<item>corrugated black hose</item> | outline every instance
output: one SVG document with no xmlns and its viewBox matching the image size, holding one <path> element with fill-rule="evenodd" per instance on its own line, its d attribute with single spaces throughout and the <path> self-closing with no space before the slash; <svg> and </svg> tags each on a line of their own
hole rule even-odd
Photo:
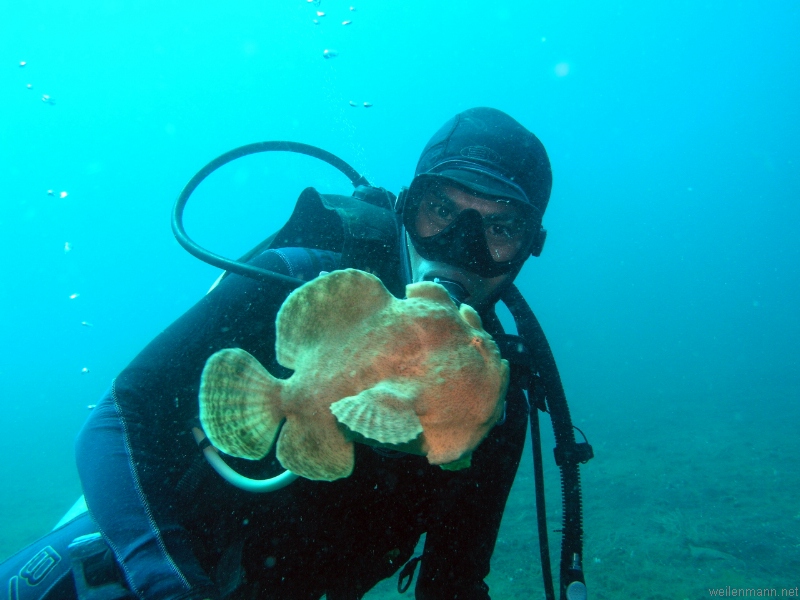
<svg viewBox="0 0 800 600">
<path fill-rule="evenodd" d="M 551 417 L 556 443 L 554 451 L 556 463 L 561 474 L 563 511 L 562 544 L 560 567 L 560 600 L 571 600 L 585 597 L 585 582 L 582 567 L 582 508 L 579 469 L 579 464 L 587 462 L 593 455 L 591 447 L 587 442 L 576 443 L 568 405 L 558 370 L 551 350 L 541 326 L 519 290 L 512 284 L 504 293 L 502 299 L 513 315 L 519 333 L 527 343 L 532 353 L 533 374 L 538 375 L 531 383 L 532 396 L 531 419 L 532 434 L 534 442 L 538 439 L 538 414 L 533 414 L 545 403 Z M 539 515 L 540 547 L 542 551 L 543 575 L 546 587 L 549 573 L 549 557 L 547 553 L 546 522 L 542 523 L 543 515 Z M 536 459 L 536 444 L 534 444 L 534 463 L 537 493 L 537 506 L 544 507 L 543 476 L 535 471 L 541 470 L 541 449 Z M 544 403 L 538 402 L 534 385 L 536 381 L 540 382 L 544 396 Z"/>
</svg>

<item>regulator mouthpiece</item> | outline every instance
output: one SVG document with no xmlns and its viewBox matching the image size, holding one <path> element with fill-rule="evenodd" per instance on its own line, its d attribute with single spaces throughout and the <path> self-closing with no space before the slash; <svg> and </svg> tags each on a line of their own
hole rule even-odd
<svg viewBox="0 0 800 600">
<path fill-rule="evenodd" d="M 459 307 L 469 295 L 465 288 L 460 284 L 454 281 L 443 279 L 435 276 L 432 280 L 433 282 L 443 286 L 450 296 L 454 303 Z"/>
</svg>

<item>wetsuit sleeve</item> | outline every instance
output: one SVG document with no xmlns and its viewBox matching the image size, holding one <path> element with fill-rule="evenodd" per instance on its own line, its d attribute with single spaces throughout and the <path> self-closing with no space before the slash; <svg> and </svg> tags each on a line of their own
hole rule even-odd
<svg viewBox="0 0 800 600">
<path fill-rule="evenodd" d="M 506 502 L 519 464 L 527 429 L 527 402 L 520 388 L 513 386 L 509 389 L 506 422 L 495 428 L 473 455 L 472 465 L 466 473 L 455 472 L 446 485 L 433 521 L 429 524 L 415 596 L 417 600 L 484 600 L 489 598 L 488 586 L 484 581 L 490 570 L 490 564 Z"/>
<path fill-rule="evenodd" d="M 213 498 L 207 503 L 177 493 L 182 479 L 198 458 L 198 450 L 190 434 L 189 422 L 197 415 L 200 374 L 208 357 L 221 348 L 238 347 L 247 350 L 278 376 L 286 376 L 274 362 L 274 326 L 276 314 L 288 290 L 233 275 L 225 280 L 149 344 L 116 379 L 108 396 L 99 404 L 81 432 L 76 444 L 78 469 L 90 513 L 114 553 L 130 587 L 138 597 L 150 599 L 199 599 L 219 596 L 208 572 L 214 563 L 208 540 L 212 532 L 204 528 L 199 512 L 224 509 L 225 497 Z M 263 264 L 258 265 L 281 271 L 281 264 Z"/>
</svg>

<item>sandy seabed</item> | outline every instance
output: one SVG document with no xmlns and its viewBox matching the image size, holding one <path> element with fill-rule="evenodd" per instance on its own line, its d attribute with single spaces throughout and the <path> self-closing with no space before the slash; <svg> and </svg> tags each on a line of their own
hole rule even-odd
<svg viewBox="0 0 800 600">
<path fill-rule="evenodd" d="M 779 598 L 782 590 L 800 585 L 800 465 L 794 419 L 779 410 L 766 411 L 762 403 L 743 410 L 678 405 L 656 411 L 614 409 L 576 422 L 589 436 L 597 457 L 582 468 L 585 532 L 584 565 L 590 598 L 601 600 L 636 598 L 647 600 L 696 600 L 712 597 L 708 589 L 776 589 Z M 19 457 L 5 465 L 6 477 L 0 497 L 0 556 L 5 557 L 47 532 L 80 494 L 71 456 L 66 452 L 54 459 L 53 454 Z M 488 579 L 494 599 L 543 598 L 536 526 L 530 447 L 526 451 L 507 507 Z M 549 530 L 560 529 L 559 475 L 549 456 L 553 437 L 544 435 Z M 371 600 L 413 598 L 413 589 L 401 595 L 396 591 L 396 577 L 383 582 L 366 596 Z M 560 534 L 550 533 L 553 568 L 559 563 Z M 541 426 L 549 428 L 549 420 L 544 416 Z"/>
<path fill-rule="evenodd" d="M 640 599 L 645 600 L 698 600 L 714 597 L 709 589 L 775 590 L 779 598 L 782 592 L 800 586 L 800 455 L 797 451 L 796 419 L 766 403 L 755 403 L 746 410 L 726 410 L 687 404 L 649 413 L 618 410 L 577 424 L 589 435 L 597 457 L 582 468 L 584 508 L 584 565 L 589 597 L 598 600 Z M 531 450 L 527 448 L 507 506 L 488 581 L 492 599 L 520 599 L 543 598 L 534 502 Z M 558 471 L 551 463 L 546 469 L 551 558 L 556 582 L 560 548 L 560 511 Z M 385 581 L 367 596 L 372 600 L 414 596 L 411 591 L 399 596 L 395 580 Z M 552 438 L 547 435 L 543 441 L 545 459 L 551 456 Z M 541 427 L 550 427 L 546 416 Z"/>
</svg>

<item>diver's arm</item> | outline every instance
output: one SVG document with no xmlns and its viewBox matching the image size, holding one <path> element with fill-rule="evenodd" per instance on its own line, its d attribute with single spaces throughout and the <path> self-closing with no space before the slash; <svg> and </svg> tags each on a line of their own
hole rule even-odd
<svg viewBox="0 0 800 600">
<path fill-rule="evenodd" d="M 217 595 L 213 583 L 195 559 L 190 537 L 168 505 L 168 494 L 148 482 L 147 471 L 164 469 L 163 459 L 159 456 L 154 443 L 152 452 L 130 441 L 143 422 L 133 411 L 121 410 L 118 396 L 113 388 L 96 407 L 79 435 L 76 445 L 77 466 L 91 517 L 113 552 L 130 588 L 140 598 L 181 598 L 192 599 L 213 598 Z M 173 470 L 181 464 L 175 460 Z"/>
<path fill-rule="evenodd" d="M 447 486 L 451 490 L 442 501 L 439 517 L 429 524 L 419 578 L 416 587 L 416 600 L 439 600 L 457 598 L 461 600 L 484 600 L 489 598 L 488 587 L 484 581 L 490 570 L 490 563 L 507 498 L 519 464 L 527 429 L 527 403 L 521 391 L 512 384 L 508 396 L 507 417 L 505 423 L 496 427 L 473 455 L 471 467 L 463 472 L 454 472 Z"/>
<path fill-rule="evenodd" d="M 180 482 L 201 454 L 190 433 L 188 421 L 197 415 L 197 398 L 200 376 L 205 360 L 218 349 L 235 346 L 245 348 L 269 366 L 274 352 L 274 318 L 284 297 L 263 284 L 237 276 L 230 276 L 149 344 L 116 379 L 110 393 L 95 409 L 77 441 L 78 468 L 90 512 L 113 551 L 131 588 L 139 597 L 201 600 L 217 597 L 217 592 L 206 572 L 208 561 L 199 559 L 210 533 L 197 527 L 200 521 L 196 513 L 203 510 L 203 518 L 213 520 L 217 512 L 225 512 L 227 499 L 222 492 L 211 502 L 200 502 L 181 491 Z"/>
</svg>

